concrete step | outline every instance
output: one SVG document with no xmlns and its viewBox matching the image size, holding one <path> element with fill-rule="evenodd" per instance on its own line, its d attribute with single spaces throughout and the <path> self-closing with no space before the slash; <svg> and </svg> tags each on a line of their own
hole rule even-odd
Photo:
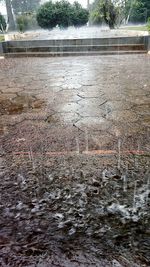
<svg viewBox="0 0 150 267">
<path fill-rule="evenodd" d="M 110 55 L 116 55 L 133 54 L 140 54 L 147 53 L 147 51 L 145 50 L 134 50 L 130 51 L 95 51 L 89 51 L 83 52 L 85 51 L 79 52 L 28 52 L 10 53 L 6 53 L 4 54 L 6 58 L 19 57 L 54 57 L 71 56 L 93 56 Z"/>
<path fill-rule="evenodd" d="M 60 46 L 62 45 L 56 46 L 52 46 L 34 47 L 27 47 L 29 48 L 21 47 L 8 47 L 7 50 L 8 53 L 18 53 L 23 52 L 21 53 L 28 52 L 69 52 L 78 52 L 105 51 L 129 51 L 136 50 L 134 51 L 144 50 L 145 48 L 144 44 L 134 44 L 122 45 L 118 44 L 120 45 L 78 45 Z"/>
<path fill-rule="evenodd" d="M 63 46 L 82 45 L 116 45 L 121 44 L 125 45 L 130 44 L 144 44 L 147 37 L 143 36 L 135 36 L 133 37 L 123 37 L 103 38 L 91 38 L 73 39 L 69 39 L 43 40 L 21 40 L 11 41 L 5 42 L 6 47 L 30 47 L 40 47 L 59 46 Z"/>
</svg>

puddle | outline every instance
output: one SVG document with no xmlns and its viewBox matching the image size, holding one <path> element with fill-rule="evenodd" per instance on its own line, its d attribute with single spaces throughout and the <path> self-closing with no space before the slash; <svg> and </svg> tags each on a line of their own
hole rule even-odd
<svg viewBox="0 0 150 267">
<path fill-rule="evenodd" d="M 44 100 L 40 100 L 35 98 L 31 96 L 18 96 L 12 100 L 2 97 L 4 98 L 0 99 L 0 115 L 12 115 L 21 114 L 21 113 L 29 111 L 29 109 L 39 109 L 43 107 L 45 103 L 45 101 Z"/>
</svg>

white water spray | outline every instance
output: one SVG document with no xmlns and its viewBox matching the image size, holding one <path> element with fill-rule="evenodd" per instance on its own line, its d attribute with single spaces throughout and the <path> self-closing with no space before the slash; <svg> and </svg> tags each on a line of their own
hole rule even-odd
<svg viewBox="0 0 150 267">
<path fill-rule="evenodd" d="M 33 171 L 35 168 L 35 164 L 33 154 L 32 148 L 30 146 L 29 154 L 29 158 L 32 163 Z"/>
<path fill-rule="evenodd" d="M 122 176 L 123 184 L 123 192 L 127 192 L 127 175 L 126 174 Z"/>
<path fill-rule="evenodd" d="M 121 140 L 119 137 L 118 142 L 118 169 L 120 169 L 121 161 Z"/>
<path fill-rule="evenodd" d="M 134 184 L 134 189 L 133 202 L 133 211 L 136 211 L 136 199 L 137 185 L 137 181 L 135 181 Z"/>
<path fill-rule="evenodd" d="M 88 133 L 87 128 L 85 131 L 85 147 L 87 153 L 89 150 L 89 146 Z"/>
</svg>

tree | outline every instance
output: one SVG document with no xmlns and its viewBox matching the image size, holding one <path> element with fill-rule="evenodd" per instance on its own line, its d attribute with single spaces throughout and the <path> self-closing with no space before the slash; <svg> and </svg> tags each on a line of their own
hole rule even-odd
<svg viewBox="0 0 150 267">
<path fill-rule="evenodd" d="M 101 7 L 99 5 L 99 0 L 95 0 L 92 4 L 89 9 L 90 9 L 90 16 L 89 21 L 90 19 L 90 24 L 99 25 L 101 25 L 103 21 L 103 15 L 102 17 Z"/>
<path fill-rule="evenodd" d="M 109 25 L 110 28 L 114 28 L 116 24 L 117 25 L 121 24 L 121 22 L 125 21 L 127 25 L 128 22 L 138 23 L 138 22 L 142 23 L 146 23 L 148 18 L 149 16 L 150 18 L 150 0 L 95 0 L 91 7 L 91 11 L 90 18 L 92 22 L 93 23 L 100 24 L 104 21 L 105 23 Z"/>
<path fill-rule="evenodd" d="M 11 0 L 5 0 L 6 7 L 8 20 L 8 28 L 10 31 L 14 31 L 16 28 L 15 20 L 14 19 L 12 7 L 11 2 Z"/>
<path fill-rule="evenodd" d="M 0 12 L 0 32 L 4 32 L 6 29 L 6 22 L 4 17 Z"/>
<path fill-rule="evenodd" d="M 14 14 L 26 13 L 33 12 L 37 10 L 40 4 L 40 0 L 11 0 L 12 4 L 12 9 L 13 7 Z"/>
<path fill-rule="evenodd" d="M 123 19 L 118 19 L 119 17 L 121 18 L 121 15 L 122 1 L 118 0 L 95 0 L 91 8 L 91 21 L 93 21 L 93 20 L 98 23 L 102 23 L 103 21 L 111 28 L 109 29 L 113 29 L 118 22 L 122 20 Z"/>
<path fill-rule="evenodd" d="M 116 21 L 117 13 L 114 5 L 111 0 L 107 0 L 102 4 L 102 8 L 104 19 L 107 25 L 108 24 L 110 28 L 110 29 L 114 29 Z"/>
<path fill-rule="evenodd" d="M 130 6 L 131 6 L 129 16 L 129 20 L 130 22 L 134 22 L 136 23 L 138 22 L 143 23 L 147 22 L 147 20 L 150 15 L 150 1 L 148 0 L 129 0 Z"/>
<path fill-rule="evenodd" d="M 129 22 L 138 23 L 143 23 L 147 22 L 147 20 L 150 15 L 150 1 L 148 0 L 124 0 L 124 9 L 126 24 Z"/>
<path fill-rule="evenodd" d="M 63 1 L 65 0 L 54 3 L 50 1 L 44 4 L 38 9 L 37 14 L 37 21 L 40 27 L 45 28 L 52 28 L 56 26 L 57 25 L 60 27 L 67 27 L 71 25 L 78 26 L 85 25 L 88 21 L 88 11 L 86 10 L 79 4 L 77 2 L 72 5 L 67 1 Z"/>
<path fill-rule="evenodd" d="M 12 31 L 15 30 L 16 30 L 16 25 L 14 17 L 14 14 L 23 13 L 27 13 L 35 11 L 38 7 L 40 3 L 40 0 L 0 0 L 0 2 L 5 2 L 7 12 L 8 22 L 7 21 L 8 26 L 8 30 Z"/>
<path fill-rule="evenodd" d="M 12 4 L 11 0 L 0 0 L 0 2 L 4 2 L 6 6 L 7 16 L 7 18 L 8 30 L 13 31 L 17 28 L 16 27 L 14 16 L 13 13 Z"/>
<path fill-rule="evenodd" d="M 147 23 L 147 28 L 150 33 L 150 18 L 149 16 Z"/>
</svg>

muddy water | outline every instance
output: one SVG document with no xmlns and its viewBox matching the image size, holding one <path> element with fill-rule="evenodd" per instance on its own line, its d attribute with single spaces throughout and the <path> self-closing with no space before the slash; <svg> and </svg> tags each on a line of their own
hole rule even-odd
<svg viewBox="0 0 150 267">
<path fill-rule="evenodd" d="M 72 266 L 149 266 L 150 229 L 149 210 L 150 205 L 149 198 L 150 187 L 149 176 L 149 97 L 149 57 L 143 56 L 120 56 L 56 59 L 17 59 L 4 61 L 4 67 L 0 71 L 0 89 L 1 137 L 0 141 L 1 177 L 0 190 L 1 196 L 0 245 L 1 265 L 8 266 Z M 5 77 L 7 70 L 7 80 Z"/>
<path fill-rule="evenodd" d="M 18 96 L 13 96 L 14 98 L 12 99 L 9 95 L 5 94 L 7 95 L 3 94 L 5 95 L 1 97 L 1 101 L 0 114 L 3 115 L 12 115 L 21 114 L 24 112 L 26 112 L 32 109 L 41 108 L 44 103 L 44 101 L 40 101 L 38 100 L 34 97 L 28 95 Z"/>
</svg>

